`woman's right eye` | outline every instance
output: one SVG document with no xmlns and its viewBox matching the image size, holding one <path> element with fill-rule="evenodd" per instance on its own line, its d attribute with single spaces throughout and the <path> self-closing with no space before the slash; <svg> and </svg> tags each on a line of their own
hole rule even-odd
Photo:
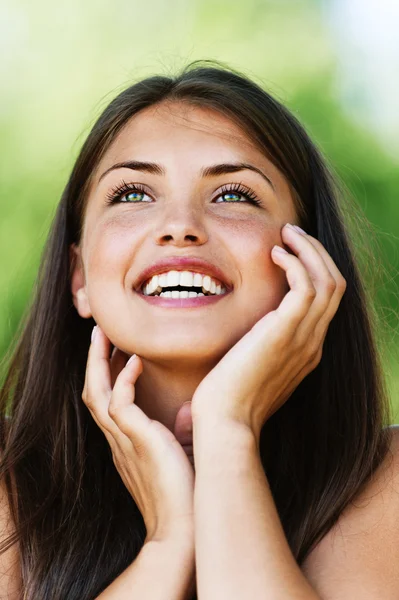
<svg viewBox="0 0 399 600">
<path fill-rule="evenodd" d="M 122 203 L 138 203 L 142 202 L 141 198 L 136 197 L 146 195 L 148 196 L 143 187 L 139 184 L 127 184 L 123 183 L 115 188 L 111 189 L 109 193 L 107 194 L 106 199 L 107 204 Z"/>
</svg>

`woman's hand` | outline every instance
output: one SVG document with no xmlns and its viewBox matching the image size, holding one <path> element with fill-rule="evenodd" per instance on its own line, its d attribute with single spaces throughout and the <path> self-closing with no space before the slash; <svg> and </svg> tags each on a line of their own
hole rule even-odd
<svg viewBox="0 0 399 600">
<path fill-rule="evenodd" d="M 110 359 L 111 342 L 97 325 L 93 331 L 94 337 L 89 350 L 85 381 L 82 397 L 97 424 L 103 432 L 111 448 L 114 463 L 126 487 L 136 503 L 143 517 L 147 531 L 146 541 L 167 539 L 180 535 L 193 535 L 193 506 L 194 474 L 193 469 L 182 447 L 170 430 L 158 421 L 150 419 L 135 403 L 135 384 L 143 369 L 142 361 L 135 355 L 128 361 L 125 353 L 115 348 Z"/>
<path fill-rule="evenodd" d="M 282 239 L 298 256 L 273 248 L 272 260 L 285 271 L 290 289 L 276 309 L 266 314 L 224 356 L 221 360 L 199 384 L 192 399 L 192 413 L 194 422 L 199 419 L 204 421 L 225 419 L 249 426 L 258 440 L 262 426 L 270 416 L 280 408 L 299 384 L 320 363 L 323 344 L 328 327 L 337 310 L 346 288 L 346 282 L 334 262 L 320 242 L 304 232 L 300 233 L 287 224 L 282 230 Z"/>
</svg>

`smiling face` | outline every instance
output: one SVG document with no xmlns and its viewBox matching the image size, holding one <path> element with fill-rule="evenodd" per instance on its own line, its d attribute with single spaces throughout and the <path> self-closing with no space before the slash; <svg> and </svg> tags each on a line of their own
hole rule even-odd
<svg viewBox="0 0 399 600">
<path fill-rule="evenodd" d="M 257 149 L 241 129 L 226 117 L 213 110 L 189 106 L 179 103 L 147 108 L 134 116 L 119 134 L 101 160 L 93 176 L 87 199 L 81 242 L 74 250 L 78 255 L 72 278 L 72 291 L 76 308 L 82 317 L 93 316 L 114 345 L 130 354 L 134 352 L 145 359 L 161 362 L 178 360 L 180 365 L 200 360 L 211 364 L 218 360 L 264 315 L 277 307 L 288 288 L 284 271 L 271 260 L 272 245 L 282 245 L 280 231 L 286 222 L 297 223 L 295 205 L 286 180 L 273 164 Z M 215 265 L 232 285 L 232 292 L 214 302 L 196 306 L 176 308 L 149 303 L 134 289 L 143 271 L 158 261 L 170 257 L 196 257 Z M 222 174 L 202 174 L 203 168 L 223 164 L 247 163 L 264 174 L 248 169 Z M 140 161 L 159 165 L 155 172 L 124 167 L 106 171 L 116 164 L 129 161 Z M 123 191 L 119 202 L 107 203 L 107 197 L 122 183 L 140 185 L 140 191 Z M 237 187 L 238 183 L 260 203 L 254 205 Z"/>
</svg>

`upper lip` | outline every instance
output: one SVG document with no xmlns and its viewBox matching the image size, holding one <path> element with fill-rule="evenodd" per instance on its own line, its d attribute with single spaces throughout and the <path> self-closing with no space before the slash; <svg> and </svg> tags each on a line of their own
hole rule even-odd
<svg viewBox="0 0 399 600">
<path fill-rule="evenodd" d="M 188 256 L 184 257 L 171 256 L 161 259 L 155 263 L 143 270 L 138 277 L 134 286 L 135 291 L 141 291 L 142 284 L 154 275 L 173 270 L 182 271 L 193 271 L 207 275 L 217 279 L 226 286 L 226 287 L 229 292 L 232 286 L 228 281 L 224 273 L 217 267 L 211 263 L 199 257 Z"/>
</svg>

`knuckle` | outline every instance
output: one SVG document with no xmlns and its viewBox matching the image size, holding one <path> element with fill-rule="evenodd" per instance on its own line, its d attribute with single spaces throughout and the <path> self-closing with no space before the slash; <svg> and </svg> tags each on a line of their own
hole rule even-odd
<svg viewBox="0 0 399 600">
<path fill-rule="evenodd" d="M 313 301 L 316 296 L 316 292 L 317 293 L 315 288 L 313 285 L 309 285 L 305 288 L 304 293 L 305 299 L 308 301 Z"/>
<path fill-rule="evenodd" d="M 149 451 L 148 444 L 146 444 L 144 440 L 140 440 L 136 439 L 134 442 L 133 446 L 139 460 L 145 460 L 149 458 Z"/>
<path fill-rule="evenodd" d="M 320 362 L 322 357 L 322 348 L 319 348 L 319 349 L 316 354 L 314 359 L 317 366 Z"/>
<path fill-rule="evenodd" d="M 310 362 L 310 366 L 312 370 L 316 368 L 320 363 L 321 359 L 321 354 L 319 357 L 318 355 Z"/>
<path fill-rule="evenodd" d="M 133 433 L 132 425 L 130 421 L 127 417 L 126 412 L 123 407 L 119 407 L 114 405 L 108 406 L 108 414 L 110 418 L 114 421 L 121 431 L 130 437 Z"/>
<path fill-rule="evenodd" d="M 155 434 L 157 438 L 161 439 L 169 444 L 174 444 L 175 442 L 180 445 L 173 432 L 166 427 L 159 421 L 152 419 L 149 425 L 152 430 L 155 430 Z"/>
<path fill-rule="evenodd" d="M 113 402 L 111 400 L 108 406 L 108 414 L 112 419 L 117 418 L 120 414 L 120 407 L 119 407 Z"/>
<path fill-rule="evenodd" d="M 322 357 L 322 349 L 319 344 L 317 347 L 313 347 L 311 351 L 309 363 L 313 370 L 320 362 Z"/>
<path fill-rule="evenodd" d="M 345 291 L 347 287 L 347 282 L 343 277 L 339 279 L 337 283 L 337 289 L 343 294 Z"/>
<path fill-rule="evenodd" d="M 328 292 L 332 295 L 335 291 L 337 287 L 337 283 L 335 279 L 331 276 L 325 280 L 325 287 L 327 291 Z"/>
<path fill-rule="evenodd" d="M 131 421 L 128 416 L 125 406 L 118 406 L 110 403 L 108 407 L 108 415 L 114 422 L 122 432 L 130 438 L 134 435 L 135 431 Z"/>
<path fill-rule="evenodd" d="M 149 426 L 151 429 L 155 429 L 157 431 L 162 431 L 164 430 L 164 426 L 157 420 L 155 419 L 151 419 L 150 423 L 149 421 Z"/>
<path fill-rule="evenodd" d="M 119 469 L 120 465 L 119 460 L 115 452 L 116 451 L 112 451 L 112 458 L 113 462 L 117 469 Z"/>
<path fill-rule="evenodd" d="M 319 354 L 320 350 L 320 344 L 318 340 L 312 340 L 308 345 L 308 356 L 310 360 L 310 362 L 312 362 L 316 359 Z"/>
<path fill-rule="evenodd" d="M 124 453 L 122 452 L 120 448 L 114 448 L 112 451 L 112 459 L 115 466 L 118 470 L 118 471 L 122 471 L 122 467 L 127 461 L 127 459 Z"/>
<path fill-rule="evenodd" d="M 93 409 L 94 407 L 94 401 L 93 397 L 86 392 L 83 392 L 82 394 L 82 398 L 85 404 L 89 409 Z"/>
</svg>

